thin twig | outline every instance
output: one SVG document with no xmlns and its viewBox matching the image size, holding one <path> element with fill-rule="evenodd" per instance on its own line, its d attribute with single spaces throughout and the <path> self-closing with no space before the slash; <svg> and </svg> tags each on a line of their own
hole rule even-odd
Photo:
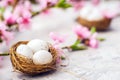
<svg viewBox="0 0 120 80">
<path fill-rule="evenodd" d="M 8 56 L 10 54 L 8 53 L 1 53 L 0 56 Z"/>
</svg>

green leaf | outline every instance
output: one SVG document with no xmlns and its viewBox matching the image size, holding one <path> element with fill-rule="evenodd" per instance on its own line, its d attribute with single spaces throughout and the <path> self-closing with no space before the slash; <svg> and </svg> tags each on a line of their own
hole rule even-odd
<svg viewBox="0 0 120 80">
<path fill-rule="evenodd" d="M 7 53 L 0 53 L 0 56 L 8 56 L 10 54 L 6 52 Z"/>
<path fill-rule="evenodd" d="M 84 50 L 88 48 L 85 46 L 76 46 L 72 45 L 71 47 L 72 51 L 79 50 Z"/>
<path fill-rule="evenodd" d="M 59 0 L 59 4 L 60 2 L 61 4 L 66 2 L 66 0 Z"/>
<path fill-rule="evenodd" d="M 0 14 L 3 14 L 5 10 L 5 8 L 1 7 L 0 10 Z"/>
<path fill-rule="evenodd" d="M 39 14 L 41 12 L 37 11 L 39 12 L 32 12 L 32 17 L 33 17 Z"/>
<path fill-rule="evenodd" d="M 30 0 L 31 3 L 36 4 L 38 2 L 35 0 Z"/>
<path fill-rule="evenodd" d="M 0 37 L 0 43 L 4 42 L 3 41 Z"/>
<path fill-rule="evenodd" d="M 65 3 L 62 7 L 61 5 L 62 8 L 67 8 L 71 7 L 71 5 L 66 3 L 66 5 Z"/>
<path fill-rule="evenodd" d="M 87 48 L 84 46 L 80 46 L 78 45 L 82 42 L 78 39 L 77 39 L 74 44 L 69 47 L 74 51 L 75 50 L 83 50 Z"/>
<path fill-rule="evenodd" d="M 65 60 L 66 58 L 63 56 L 61 56 L 61 60 Z"/>
<path fill-rule="evenodd" d="M 96 32 L 96 28 L 94 27 L 92 27 L 90 31 L 92 34 Z"/>
<path fill-rule="evenodd" d="M 97 40 L 101 41 L 105 41 L 105 38 L 97 38 Z"/>
<path fill-rule="evenodd" d="M 59 2 L 54 6 L 57 7 L 62 8 L 66 8 L 73 7 L 71 5 L 66 2 L 66 0 L 59 0 Z"/>
<path fill-rule="evenodd" d="M 81 43 L 79 42 L 81 42 L 78 38 L 73 45 L 76 46 L 79 44 Z"/>
</svg>

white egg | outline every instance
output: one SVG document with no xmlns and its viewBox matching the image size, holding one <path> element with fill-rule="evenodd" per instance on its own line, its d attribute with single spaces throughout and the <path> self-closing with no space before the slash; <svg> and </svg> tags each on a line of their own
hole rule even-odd
<svg viewBox="0 0 120 80">
<path fill-rule="evenodd" d="M 49 46 L 48 48 L 48 43 L 45 41 L 39 39 L 36 39 L 29 41 L 27 45 L 34 51 L 32 52 L 36 52 L 40 50 L 47 50 L 48 52 Z"/>
<path fill-rule="evenodd" d="M 22 44 L 18 46 L 16 50 L 17 53 L 22 55 L 30 59 L 32 59 L 33 55 L 33 51 L 26 45 Z"/>
<path fill-rule="evenodd" d="M 93 9 L 93 6 L 88 5 L 88 6 L 83 7 L 80 11 L 80 15 L 79 13 L 80 17 L 81 17 L 85 19 L 87 19 L 88 15 L 89 16 Z"/>
<path fill-rule="evenodd" d="M 90 21 L 98 21 L 104 19 L 104 17 L 99 10 L 95 9 L 90 13 L 90 14 L 87 19 Z"/>
<path fill-rule="evenodd" d="M 33 55 L 33 60 L 34 64 L 39 65 L 47 64 L 51 62 L 52 62 L 53 59 L 51 58 L 53 58 L 51 53 L 45 50 L 41 50 L 37 52 Z"/>
<path fill-rule="evenodd" d="M 95 7 L 91 5 L 88 5 L 84 7 L 80 10 L 80 14 L 79 14 L 81 18 L 83 18 L 90 21 L 98 21 L 104 19 L 104 17 L 98 8 Z"/>
</svg>

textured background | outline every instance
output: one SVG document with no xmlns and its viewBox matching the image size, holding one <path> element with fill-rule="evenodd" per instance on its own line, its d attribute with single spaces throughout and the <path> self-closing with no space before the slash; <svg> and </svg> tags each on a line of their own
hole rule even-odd
<svg viewBox="0 0 120 80">
<path fill-rule="evenodd" d="M 0 80 L 120 80 L 120 36 L 120 17 L 116 17 L 118 18 L 113 19 L 110 30 L 109 30 L 105 32 L 99 32 L 99 37 L 102 37 L 106 39 L 104 42 L 101 42 L 98 49 L 94 49 L 90 48 L 88 50 L 72 52 L 68 52 L 66 51 L 67 60 L 63 62 L 65 63 L 63 64 L 67 64 L 67 67 L 59 67 L 57 71 L 56 72 L 44 74 L 32 77 L 24 75 L 19 73 L 13 72 L 12 66 L 10 61 L 9 58 L 10 57 L 5 57 L 2 63 L 0 63 L 1 64 L 0 73 Z M 4 46 L 0 49 L 4 50 L 8 49 L 11 45 L 17 42 L 17 41 L 26 40 L 30 40 L 35 38 L 39 38 L 47 41 L 51 41 L 51 40 L 48 36 L 49 32 L 53 31 L 62 33 L 63 34 L 67 34 L 71 36 L 68 36 L 67 41 L 67 42 L 61 46 L 68 45 L 72 44 L 75 40 L 75 36 L 76 37 L 72 31 L 72 29 L 76 23 L 75 20 L 78 15 L 77 11 L 75 14 L 73 11 L 73 9 L 61 10 L 52 9 L 52 14 L 44 16 L 40 16 L 40 15 L 34 18 L 32 22 L 32 26 L 31 30 L 16 34 L 16 38 L 11 42 L 10 46 L 7 47 Z M 102 7 L 110 7 L 111 9 L 115 9 L 115 7 L 118 3 L 117 0 L 116 2 L 112 2 L 106 3 L 101 4 Z"/>
</svg>

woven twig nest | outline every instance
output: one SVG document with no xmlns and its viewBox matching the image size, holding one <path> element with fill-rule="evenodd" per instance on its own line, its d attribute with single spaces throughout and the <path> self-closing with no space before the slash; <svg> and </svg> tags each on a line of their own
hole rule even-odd
<svg viewBox="0 0 120 80">
<path fill-rule="evenodd" d="M 56 65 L 57 53 L 56 49 L 50 44 L 49 45 L 49 51 L 52 55 L 53 57 L 53 61 L 51 63 L 42 65 L 35 65 L 31 59 L 26 58 L 26 57 L 21 55 L 16 52 L 17 47 L 22 44 L 26 44 L 29 42 L 27 41 L 21 41 L 17 43 L 11 47 L 10 52 L 10 56 L 13 67 L 16 71 L 18 71 L 22 72 L 26 74 L 34 75 L 40 73 L 47 72 L 48 71 L 55 70 L 56 69 Z"/>
<path fill-rule="evenodd" d="M 84 26 L 88 27 L 90 30 L 93 26 L 97 29 L 95 30 L 102 31 L 108 29 L 112 19 L 105 18 L 101 20 L 97 21 L 89 21 L 80 17 L 78 18 L 77 19 L 78 23 L 79 23 Z"/>
</svg>

